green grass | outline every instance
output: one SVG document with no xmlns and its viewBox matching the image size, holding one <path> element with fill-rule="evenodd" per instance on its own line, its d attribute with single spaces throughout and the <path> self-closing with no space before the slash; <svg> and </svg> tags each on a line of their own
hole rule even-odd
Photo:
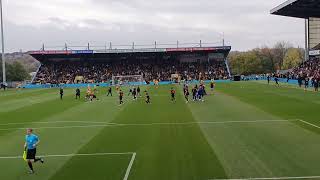
<svg viewBox="0 0 320 180">
<path fill-rule="evenodd" d="M 118 96 L 106 97 L 106 89 L 100 88 L 98 96 L 101 101 L 89 102 L 74 99 L 74 89 L 66 89 L 64 100 L 59 100 L 58 89 L 26 90 L 10 90 L 6 92 L 0 92 L 0 157 L 20 156 L 22 153 L 25 133 L 25 129 L 29 127 L 35 128 L 35 133 L 40 136 L 41 141 L 38 151 L 39 155 L 93 154 L 98 153 L 121 153 L 113 154 L 82 156 L 47 157 L 45 164 L 35 164 L 36 173 L 32 175 L 27 174 L 28 168 L 25 162 L 20 158 L 6 159 L 0 159 L 0 180 L 68 180 L 72 179 L 83 180 L 123 180 L 132 157 L 131 152 L 136 154 L 128 178 L 130 180 L 203 180 L 229 178 L 251 178 L 320 176 L 319 166 L 320 158 L 320 129 L 304 122 L 320 126 L 319 108 L 320 104 L 320 94 L 287 86 L 276 87 L 259 82 L 218 83 L 214 95 L 207 95 L 205 102 L 191 102 L 187 104 L 183 97 L 180 86 L 174 86 L 178 92 L 176 104 L 171 102 L 169 93 L 171 86 L 162 86 L 157 89 L 152 86 L 141 89 L 149 88 L 152 104 L 148 105 L 144 103 L 144 97 L 133 102 L 131 97 L 125 96 L 125 105 L 118 106 Z M 125 95 L 129 92 L 124 87 Z"/>
</svg>

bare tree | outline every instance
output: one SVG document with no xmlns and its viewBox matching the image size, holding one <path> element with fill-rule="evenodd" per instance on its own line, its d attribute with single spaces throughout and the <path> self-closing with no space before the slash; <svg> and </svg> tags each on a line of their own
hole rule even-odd
<svg viewBox="0 0 320 180">
<path fill-rule="evenodd" d="M 274 57 L 277 70 L 281 70 L 281 69 L 283 66 L 284 59 L 289 48 L 292 48 L 292 45 L 290 43 L 282 41 L 283 42 L 280 42 L 276 43 L 274 47 L 273 48 L 273 55 Z"/>
</svg>

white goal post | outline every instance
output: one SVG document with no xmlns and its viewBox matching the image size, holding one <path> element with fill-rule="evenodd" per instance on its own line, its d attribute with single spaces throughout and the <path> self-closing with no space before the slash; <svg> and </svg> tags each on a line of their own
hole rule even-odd
<svg viewBox="0 0 320 180">
<path fill-rule="evenodd" d="M 144 80 L 143 75 L 127 75 L 125 76 L 112 76 L 112 85 L 130 85 L 130 83 L 140 82 L 144 82 Z"/>
</svg>

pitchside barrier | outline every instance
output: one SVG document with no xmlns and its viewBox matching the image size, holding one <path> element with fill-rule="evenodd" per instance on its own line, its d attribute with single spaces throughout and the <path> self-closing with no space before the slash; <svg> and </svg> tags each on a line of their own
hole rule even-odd
<svg viewBox="0 0 320 180">
<path fill-rule="evenodd" d="M 39 88 L 61 88 L 59 87 L 68 88 L 84 88 L 89 86 L 94 87 L 92 86 L 107 87 L 112 86 L 112 83 L 82 83 L 78 84 L 27 84 L 21 87 L 24 88 L 28 89 Z M 245 76 L 241 78 L 243 79 L 242 80 L 252 81 L 256 81 L 267 80 L 267 77 L 263 76 L 259 76 L 258 78 L 255 76 Z M 285 78 L 278 78 L 279 82 L 291 84 L 295 85 L 299 85 L 297 80 L 290 79 L 289 81 Z M 130 82 L 125 85 L 127 86 L 139 86 L 148 85 L 146 82 Z M 158 83 L 160 84 L 158 85 L 165 85 L 176 84 L 175 82 L 169 81 L 163 81 Z M 191 80 L 193 81 L 188 81 L 189 84 L 197 84 L 201 83 L 197 80 Z M 215 80 L 215 82 L 220 83 L 227 82 L 231 82 L 231 80 Z M 212 81 L 210 80 L 206 80 L 205 83 L 209 83 Z M 155 84 L 151 81 L 149 85 L 154 85 Z M 274 81 L 274 77 L 269 80 Z M 311 86 L 311 82 L 309 82 L 310 84 Z"/>
<path fill-rule="evenodd" d="M 245 76 L 241 79 L 248 81 L 258 81 L 263 80 L 267 81 L 267 77 L 263 76 L 255 77 L 257 76 Z M 286 78 L 278 78 L 279 82 L 291 84 L 296 85 L 298 85 L 298 80 L 293 79 L 289 79 L 289 80 Z M 271 78 L 270 81 L 274 81 L 275 79 L 276 78 Z M 311 85 L 311 82 L 309 82 L 309 85 Z"/>
<path fill-rule="evenodd" d="M 59 87 L 68 88 L 84 88 L 89 86 L 94 87 L 92 86 L 105 87 L 113 86 L 112 83 L 83 83 L 79 84 L 27 84 L 21 87 L 24 88 L 28 89 L 41 88 L 61 88 Z M 125 84 L 127 85 L 125 86 L 137 86 L 150 85 L 154 85 L 153 81 L 148 84 L 145 82 L 129 82 Z M 158 85 L 165 85 L 178 84 L 172 81 L 163 81 L 158 83 L 160 84 Z M 215 80 L 215 82 L 220 83 L 224 83 L 231 82 L 231 80 Z M 193 81 L 188 81 L 189 84 L 198 84 L 201 82 L 197 80 L 191 80 Z M 209 83 L 212 81 L 210 80 L 206 80 L 205 83 Z"/>
</svg>

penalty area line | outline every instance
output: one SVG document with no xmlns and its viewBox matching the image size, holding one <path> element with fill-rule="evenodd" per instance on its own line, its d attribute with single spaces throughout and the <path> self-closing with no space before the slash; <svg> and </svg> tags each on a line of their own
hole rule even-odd
<svg viewBox="0 0 320 180">
<path fill-rule="evenodd" d="M 298 119 L 299 121 L 310 126 L 320 129 L 320 126 L 318 126 L 314 124 L 308 122 L 301 119 Z"/>
<path fill-rule="evenodd" d="M 116 123 L 111 123 L 100 121 L 42 121 L 44 122 L 39 121 L 37 122 L 24 122 L 10 123 L 6 123 L 0 124 L 0 126 L 18 125 L 40 124 L 50 124 L 67 123 L 80 123 L 91 124 L 89 123 L 96 124 L 114 124 Z"/>
<path fill-rule="evenodd" d="M 127 180 L 130 174 L 130 172 L 132 168 L 134 161 L 135 161 L 136 153 L 133 153 L 130 161 L 128 166 L 124 177 L 123 180 Z"/>
<path fill-rule="evenodd" d="M 116 155 L 132 155 L 137 153 L 133 152 L 126 152 L 114 153 L 110 152 L 112 153 L 89 153 L 73 154 L 68 154 L 52 155 L 39 155 L 39 157 L 47 158 L 58 157 L 68 157 L 85 156 L 99 156 Z M 19 159 L 23 157 L 21 156 L 4 156 L 0 157 L 0 159 Z"/>
<path fill-rule="evenodd" d="M 132 155 L 124 176 L 123 180 L 128 180 L 132 167 L 136 157 L 137 152 L 122 152 L 118 153 L 96 153 L 78 154 L 73 154 L 55 155 L 41 155 L 38 157 L 46 158 L 63 157 L 77 157 L 90 156 L 99 156 L 116 155 Z M 2 156 L 4 157 L 0 157 L 0 159 L 21 159 L 24 157 L 20 156 Z"/>
<path fill-rule="evenodd" d="M 67 126 L 55 126 L 49 127 L 51 126 L 45 127 L 38 127 L 32 128 L 36 130 L 43 129 L 63 129 L 82 128 L 90 128 L 109 127 L 123 127 L 138 126 L 136 127 L 143 126 L 158 126 L 163 125 L 161 126 L 178 125 L 202 125 L 225 124 L 231 124 L 250 123 L 263 123 L 282 122 L 286 122 L 301 121 L 297 119 L 294 119 L 290 120 L 259 120 L 253 121 L 255 120 L 249 121 L 211 121 L 205 122 L 191 122 L 171 123 L 144 123 L 126 124 L 108 123 L 102 124 L 104 123 L 92 125 Z M 2 128 L 0 131 L 17 130 L 24 130 L 27 128 Z"/>
</svg>

